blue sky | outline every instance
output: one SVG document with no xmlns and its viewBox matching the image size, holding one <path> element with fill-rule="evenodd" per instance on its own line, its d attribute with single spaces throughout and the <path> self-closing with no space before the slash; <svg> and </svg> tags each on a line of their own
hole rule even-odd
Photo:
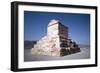
<svg viewBox="0 0 100 73">
<path fill-rule="evenodd" d="M 71 39 L 75 41 L 79 44 L 89 44 L 90 42 L 90 16 L 89 14 L 69 13 L 60 13 L 56 12 L 58 13 L 54 12 L 40 12 L 28 11 L 24 11 L 24 40 L 28 40 L 32 41 L 41 39 L 41 38 L 47 34 L 47 29 L 48 23 L 51 21 L 49 20 L 56 19 L 60 21 L 61 21 L 61 23 L 69 28 L 69 35 L 71 38 Z"/>
</svg>

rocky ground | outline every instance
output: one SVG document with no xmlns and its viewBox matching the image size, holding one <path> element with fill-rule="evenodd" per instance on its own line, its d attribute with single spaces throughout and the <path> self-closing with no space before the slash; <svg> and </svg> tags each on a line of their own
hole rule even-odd
<svg viewBox="0 0 100 73">
<path fill-rule="evenodd" d="M 32 61 L 43 61 L 56 60 L 65 60 L 78 59 L 85 59 L 90 58 L 90 48 L 85 46 L 80 48 L 81 50 L 81 52 L 75 53 L 73 54 L 60 57 L 48 56 L 35 56 L 31 54 L 31 49 L 25 49 L 24 52 L 24 60 L 25 62 Z"/>
</svg>

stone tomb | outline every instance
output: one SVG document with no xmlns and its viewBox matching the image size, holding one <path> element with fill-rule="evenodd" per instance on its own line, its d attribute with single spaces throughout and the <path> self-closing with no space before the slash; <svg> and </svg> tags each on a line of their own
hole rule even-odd
<svg viewBox="0 0 100 73">
<path fill-rule="evenodd" d="M 70 39 L 68 37 L 68 27 L 64 26 L 62 23 L 57 20 L 54 19 L 50 21 L 47 28 L 47 35 L 42 38 L 38 41 L 37 42 L 33 47 L 31 51 L 33 55 L 41 55 L 56 56 L 63 56 L 75 53 L 80 52 L 80 49 L 76 43 L 77 42 L 74 42 Z"/>
</svg>

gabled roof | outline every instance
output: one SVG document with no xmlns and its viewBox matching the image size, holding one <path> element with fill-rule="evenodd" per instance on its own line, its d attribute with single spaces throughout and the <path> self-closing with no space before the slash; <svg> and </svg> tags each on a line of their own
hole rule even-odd
<svg viewBox="0 0 100 73">
<path fill-rule="evenodd" d="M 53 25 L 57 23 L 60 23 L 59 20 L 54 19 L 50 21 L 48 25 L 49 26 Z"/>
</svg>

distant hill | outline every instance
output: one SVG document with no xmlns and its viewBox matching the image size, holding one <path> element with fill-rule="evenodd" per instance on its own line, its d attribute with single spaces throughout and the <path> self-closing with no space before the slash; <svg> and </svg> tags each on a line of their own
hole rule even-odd
<svg viewBox="0 0 100 73">
<path fill-rule="evenodd" d="M 36 45 L 36 41 L 29 41 L 25 40 L 24 43 L 24 48 L 27 49 L 31 49 L 34 45 L 35 43 Z"/>
<path fill-rule="evenodd" d="M 88 48 L 90 47 L 90 45 L 82 44 L 78 44 L 80 48 L 85 48 L 83 47 Z"/>
</svg>

